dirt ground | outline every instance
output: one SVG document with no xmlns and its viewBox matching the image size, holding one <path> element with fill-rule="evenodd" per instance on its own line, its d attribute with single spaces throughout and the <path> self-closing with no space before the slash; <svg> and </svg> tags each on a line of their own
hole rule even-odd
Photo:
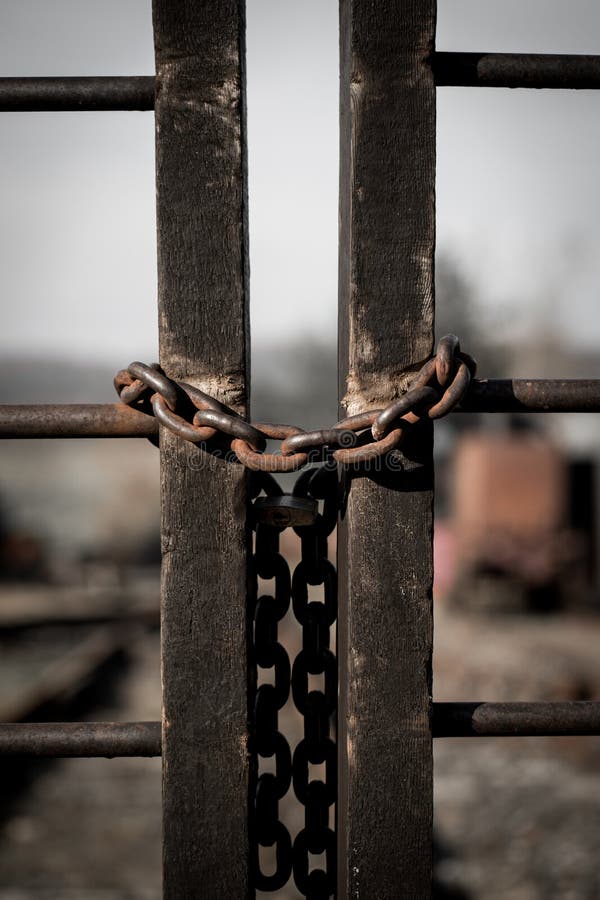
<svg viewBox="0 0 600 900">
<path fill-rule="evenodd" d="M 27 793 L 21 795 L 12 817 L 2 823 L 0 834 L 0 900 L 159 900 L 161 893 L 161 764 L 159 759 L 69 759 L 53 761 L 43 767 Z M 155 720 L 160 718 L 159 646 L 157 633 L 140 631 L 130 644 L 131 663 L 123 676 L 110 706 L 94 709 L 89 718 L 96 720 Z"/>
<path fill-rule="evenodd" d="M 434 786 L 435 829 L 438 852 L 436 871 L 439 882 L 456 896 L 477 900 L 598 900 L 600 896 L 600 737 L 544 738 L 445 739 L 434 742 Z M 442 607 L 436 613 L 434 692 L 437 700 L 553 700 L 596 699 L 600 698 L 600 620 L 596 618 L 511 616 L 461 616 Z"/>
<path fill-rule="evenodd" d="M 437 896 L 468 900 L 598 900 L 600 896 L 600 738 L 494 739 L 438 740 L 435 745 L 436 866 Z M 160 896 L 160 760 L 62 760 L 45 765 L 27 792 L 21 794 L 13 814 L 0 823 L 0 900 L 158 900 Z M 581 699 L 600 696 L 600 666 L 598 659 L 599 619 L 511 617 L 465 617 L 440 607 L 436 612 L 435 694 L 438 700 Z M 109 705 L 91 712 L 90 719 L 156 719 L 159 715 L 158 634 L 141 630 L 129 645 L 132 661 Z M 197 896 L 210 898 L 209 889 Z"/>
</svg>

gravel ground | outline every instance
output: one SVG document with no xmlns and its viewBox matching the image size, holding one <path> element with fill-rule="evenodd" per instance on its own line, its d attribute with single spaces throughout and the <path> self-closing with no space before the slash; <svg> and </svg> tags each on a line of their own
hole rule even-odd
<svg viewBox="0 0 600 900">
<path fill-rule="evenodd" d="M 158 900 L 161 896 L 161 765 L 159 759 L 74 759 L 56 761 L 45 765 L 27 793 L 21 796 L 12 817 L 2 823 L 0 834 L 0 900 Z M 122 680 L 112 706 L 95 710 L 90 718 L 98 720 L 155 720 L 160 717 L 159 647 L 158 634 L 140 633 L 130 646 L 132 664 Z"/>
<path fill-rule="evenodd" d="M 471 900 L 598 900 L 600 896 L 600 738 L 540 738 L 450 739 L 435 741 L 435 826 L 440 858 L 436 869 L 440 884 Z M 600 698 L 600 620 L 571 617 L 465 616 L 441 608 L 436 611 L 435 694 L 438 700 L 568 700 Z"/>
<path fill-rule="evenodd" d="M 595 900 L 600 897 L 600 773 L 576 769 L 571 762 L 539 753 L 535 739 L 521 739 L 519 748 L 513 741 L 498 746 L 497 740 L 439 742 L 435 752 L 435 794 L 437 835 L 444 855 L 436 869 L 441 884 L 462 890 L 465 897 L 489 900 Z"/>
<path fill-rule="evenodd" d="M 600 900 L 600 738 L 439 740 L 435 746 L 435 785 L 438 896 L 466 900 Z M 160 760 L 115 760 L 62 760 L 45 765 L 27 793 L 21 795 L 12 817 L 0 823 L 0 900 L 160 900 Z M 600 638 L 600 620 L 580 620 L 575 618 L 465 617 L 440 607 L 436 614 L 435 697 L 440 700 L 581 699 L 600 696 L 600 671 L 597 649 Z M 93 711 L 89 718 L 122 720 L 159 718 L 158 635 L 141 631 L 130 647 L 133 660 L 111 705 Z M 197 896 L 211 898 L 209 890 Z"/>
</svg>

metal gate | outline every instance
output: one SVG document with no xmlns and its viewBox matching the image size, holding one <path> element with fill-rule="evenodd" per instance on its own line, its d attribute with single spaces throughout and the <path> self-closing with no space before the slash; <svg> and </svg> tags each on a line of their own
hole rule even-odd
<svg viewBox="0 0 600 900">
<path fill-rule="evenodd" d="M 0 754 L 41 756 L 163 755 L 164 893 L 169 899 L 253 897 L 256 890 L 278 890 L 291 877 L 306 897 L 425 898 L 431 893 L 432 737 L 600 733 L 600 704 L 432 704 L 432 418 L 446 411 L 600 411 L 599 382 L 475 380 L 473 363 L 449 336 L 432 363 L 436 85 L 572 88 L 600 88 L 600 57 L 434 53 L 436 0 L 341 0 L 341 143 L 339 312 L 339 392 L 343 420 L 333 428 L 308 435 L 293 427 L 248 424 L 248 243 L 243 0 L 153 0 L 157 78 L 0 79 L 0 110 L 154 109 L 156 123 L 160 369 L 134 364 L 116 380 L 126 405 L 1 407 L 1 437 L 146 437 L 161 442 L 163 723 L 0 725 Z M 277 627 L 291 602 L 304 636 L 293 661 L 279 639 Z M 280 732 L 279 714 L 291 691 L 305 730 L 296 748 Z M 292 577 L 279 549 L 279 535 L 286 526 L 296 527 L 303 555 Z M 279 804 L 292 789 L 305 811 L 295 840 L 280 819 Z M 268 472 L 301 467 L 294 495 L 286 497 Z M 338 590 L 326 539 L 338 521 Z M 283 454 L 264 455 L 265 439 L 283 439 Z M 261 848 L 273 848 L 273 870 L 262 869 Z M 337 615 L 337 668 L 330 642 Z M 272 583 L 259 597 L 259 581 Z"/>
</svg>

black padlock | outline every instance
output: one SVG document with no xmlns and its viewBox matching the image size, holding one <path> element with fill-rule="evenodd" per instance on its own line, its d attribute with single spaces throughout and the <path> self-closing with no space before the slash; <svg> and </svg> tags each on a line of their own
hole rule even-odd
<svg viewBox="0 0 600 900">
<path fill-rule="evenodd" d="M 284 494 L 276 496 L 258 497 L 253 504 L 256 522 L 278 528 L 310 526 L 315 523 L 318 513 L 318 502 L 311 498 L 295 496 L 291 494 Z"/>
</svg>

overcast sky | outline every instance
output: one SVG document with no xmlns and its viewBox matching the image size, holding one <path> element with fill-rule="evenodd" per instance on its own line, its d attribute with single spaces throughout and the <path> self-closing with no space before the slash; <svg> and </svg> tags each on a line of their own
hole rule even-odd
<svg viewBox="0 0 600 900">
<path fill-rule="evenodd" d="M 3 311 L 0 350 L 4 355 L 32 351 L 46 355 L 90 355 L 118 365 L 156 355 L 156 321 L 153 116 L 149 113 L 49 114 L 0 114 L 0 280 Z M 455 257 L 472 281 L 484 309 L 515 318 L 513 332 L 549 318 L 565 335 L 594 346 L 600 339 L 599 173 L 600 93 L 441 89 L 438 93 L 438 247 Z M 248 81 L 251 236 L 251 304 L 254 347 L 295 333 L 317 334 L 335 342 L 337 258 L 338 110 L 338 0 L 248 0 Z M 150 74 L 153 70 L 151 0 L 0 0 L 0 75 Z M 600 53 L 600 4 L 595 0 L 439 0 L 438 48 L 443 49 Z"/>
</svg>

